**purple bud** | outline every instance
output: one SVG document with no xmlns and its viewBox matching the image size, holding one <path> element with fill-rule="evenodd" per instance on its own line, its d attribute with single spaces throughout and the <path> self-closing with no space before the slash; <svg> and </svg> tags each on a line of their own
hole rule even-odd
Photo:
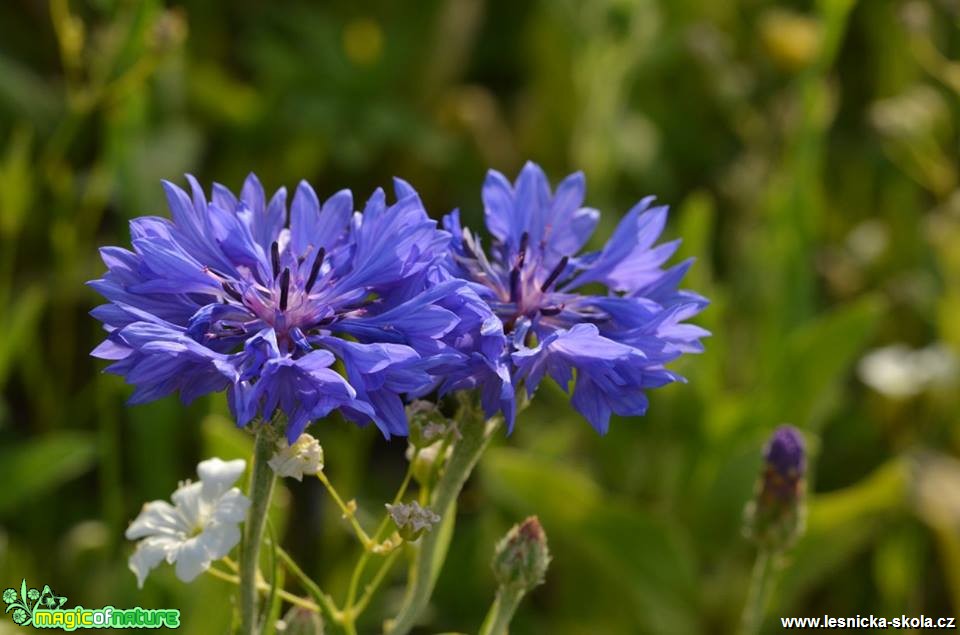
<svg viewBox="0 0 960 635">
<path fill-rule="evenodd" d="M 806 471 L 806 453 L 804 441 L 800 433 L 795 427 L 788 425 L 782 425 L 775 430 L 766 447 L 765 458 L 767 465 L 785 479 L 795 479 L 799 477 L 803 477 Z"/>
<path fill-rule="evenodd" d="M 789 425 L 781 425 L 774 431 L 764 450 L 764 465 L 758 481 L 754 498 L 747 507 L 746 522 L 746 533 L 760 543 L 776 549 L 784 549 L 794 542 L 803 529 L 805 477 L 807 467 L 805 442 L 799 430 Z"/>
</svg>

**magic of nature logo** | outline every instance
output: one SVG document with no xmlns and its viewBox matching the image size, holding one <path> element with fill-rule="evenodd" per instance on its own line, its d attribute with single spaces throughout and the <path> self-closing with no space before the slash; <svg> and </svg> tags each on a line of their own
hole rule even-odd
<svg viewBox="0 0 960 635">
<path fill-rule="evenodd" d="M 19 592 L 13 588 L 8 588 L 3 591 L 2 598 L 6 606 L 5 613 L 12 613 L 12 619 L 17 625 L 45 629 L 57 628 L 67 631 L 96 628 L 180 628 L 180 611 L 176 609 L 146 609 L 139 607 L 127 609 L 119 609 L 109 606 L 93 609 L 81 607 L 64 608 L 67 598 L 56 594 L 49 585 L 45 585 L 40 589 L 28 587 L 24 578 L 21 583 Z"/>
</svg>

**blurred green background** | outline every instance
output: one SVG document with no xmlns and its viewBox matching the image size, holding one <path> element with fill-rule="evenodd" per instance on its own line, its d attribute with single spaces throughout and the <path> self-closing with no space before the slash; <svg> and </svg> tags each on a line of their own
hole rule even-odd
<svg viewBox="0 0 960 635">
<path fill-rule="evenodd" d="M 751 494 L 764 438 L 781 421 L 806 431 L 812 451 L 808 528 L 774 592 L 767 629 L 779 631 L 778 615 L 957 615 L 960 611 L 960 420 L 956 359 L 960 349 L 960 193 L 957 170 L 960 117 L 960 3 L 953 0 L 783 2 L 422 0 L 414 2 L 203 2 L 12 0 L 0 7 L 0 587 L 48 583 L 72 604 L 181 608 L 185 633 L 224 632 L 231 616 L 230 588 L 213 578 L 182 585 L 165 566 L 137 592 L 122 531 L 145 500 L 167 497 L 203 456 L 243 456 L 248 440 L 231 426 L 222 395 L 182 408 L 175 399 L 127 409 L 129 389 L 88 356 L 102 332 L 87 313 L 99 300 L 83 283 L 102 273 L 97 246 L 129 243 L 129 218 L 166 212 L 159 179 L 181 181 L 184 171 L 237 188 L 252 169 L 270 190 L 308 178 L 323 196 L 349 186 L 361 200 L 395 174 L 411 180 L 436 218 L 458 204 L 473 225 L 481 221 L 480 186 L 488 166 L 514 174 L 527 158 L 540 162 L 555 182 L 576 168 L 588 176 L 588 204 L 604 210 L 600 241 L 635 200 L 651 192 L 673 207 L 668 234 L 685 238 L 681 255 L 699 257 L 687 284 L 714 300 L 698 322 L 713 331 L 705 353 L 676 365 L 691 381 L 655 392 L 648 417 L 616 421 L 603 439 L 573 413 L 556 387 L 544 389 L 511 437 L 498 439 L 465 491 L 456 535 L 424 632 L 476 630 L 495 590 L 489 563 L 495 541 L 512 523 L 538 512 L 555 556 L 546 584 L 526 599 L 513 625 L 515 634 L 728 633 L 737 621 L 755 551 L 740 535 L 742 509 Z M 338 597 L 357 553 L 351 538 L 319 484 L 287 484 L 278 508 L 285 544 Z M 333 482 L 373 517 L 404 471 L 403 445 L 336 420 L 316 425 Z M 360 630 L 374 633 L 400 600 L 400 570 Z"/>
</svg>

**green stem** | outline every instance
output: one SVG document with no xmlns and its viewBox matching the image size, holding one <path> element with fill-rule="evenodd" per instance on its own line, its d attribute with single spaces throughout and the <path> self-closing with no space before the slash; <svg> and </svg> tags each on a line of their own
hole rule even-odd
<svg viewBox="0 0 960 635">
<path fill-rule="evenodd" d="M 501 422 L 500 418 L 496 417 L 485 423 L 481 412 L 474 406 L 464 404 L 460 409 L 459 430 L 462 436 L 454 445 L 452 454 L 434 491 L 431 503 L 431 508 L 443 518 L 440 524 L 421 538 L 408 582 L 407 594 L 399 613 L 392 623 L 386 625 L 385 632 L 391 635 L 404 635 L 411 630 L 427 605 L 430 598 L 445 557 L 446 545 L 441 542 L 444 536 L 441 526 L 450 520 L 448 516 L 455 513 L 455 503 L 464 485 Z"/>
<path fill-rule="evenodd" d="M 277 554 L 280 560 L 288 571 L 298 580 L 323 610 L 328 618 L 335 623 L 339 623 L 342 619 L 341 612 L 338 610 L 331 597 L 322 590 L 317 583 L 307 576 L 287 552 L 278 546 L 277 549 Z"/>
<path fill-rule="evenodd" d="M 291 604 L 305 609 L 310 611 L 319 613 L 320 609 L 315 603 L 282 589 L 276 591 L 278 597 L 279 597 Z M 240 581 L 238 577 L 225 571 L 220 570 L 215 567 L 210 567 L 205 571 L 211 576 L 235 585 L 239 585 Z M 261 581 L 257 585 L 257 590 L 266 593 L 270 593 L 270 586 Z"/>
<path fill-rule="evenodd" d="M 320 471 L 317 476 L 334 500 L 341 512 L 344 519 L 350 523 L 356 536 L 365 550 L 369 550 L 372 545 L 372 541 L 363 529 L 356 517 L 355 512 L 355 503 L 351 504 L 346 503 L 338 493 L 323 471 Z"/>
<path fill-rule="evenodd" d="M 257 429 L 251 468 L 249 493 L 251 504 L 245 524 L 240 566 L 240 581 L 241 635 L 254 635 L 257 629 L 257 582 L 259 554 L 272 492 L 274 484 L 274 475 L 268 463 L 275 449 L 275 443 L 272 434 L 272 423 L 262 422 Z"/>
<path fill-rule="evenodd" d="M 756 635 L 759 631 L 764 617 L 772 580 L 772 553 L 765 547 L 760 547 L 754 565 L 740 627 L 739 635 Z"/>
<path fill-rule="evenodd" d="M 379 587 L 392 567 L 396 559 L 401 553 L 401 549 L 396 549 L 385 558 L 379 569 L 374 575 L 370 583 L 367 584 L 363 596 L 352 606 L 349 609 L 354 619 L 364 612 Z"/>
<path fill-rule="evenodd" d="M 507 635 L 512 618 L 524 594 L 522 588 L 501 586 L 498 590 L 495 598 L 480 630 L 479 635 Z"/>
</svg>

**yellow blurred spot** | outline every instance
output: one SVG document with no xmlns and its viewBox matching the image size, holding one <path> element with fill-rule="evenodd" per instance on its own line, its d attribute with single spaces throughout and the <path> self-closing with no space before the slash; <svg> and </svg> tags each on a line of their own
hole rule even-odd
<svg viewBox="0 0 960 635">
<path fill-rule="evenodd" d="M 767 53 L 776 65 L 785 70 L 794 71 L 803 68 L 812 62 L 816 56 L 820 47 L 821 31 L 819 21 L 804 15 L 782 9 L 772 9 L 762 16 L 759 26 L 761 41 Z"/>
<path fill-rule="evenodd" d="M 345 53 L 350 61 L 358 65 L 370 65 L 377 61 L 382 54 L 383 42 L 383 32 L 378 23 L 368 18 L 360 18 L 352 21 L 345 26 L 343 33 L 343 44 Z"/>
</svg>

